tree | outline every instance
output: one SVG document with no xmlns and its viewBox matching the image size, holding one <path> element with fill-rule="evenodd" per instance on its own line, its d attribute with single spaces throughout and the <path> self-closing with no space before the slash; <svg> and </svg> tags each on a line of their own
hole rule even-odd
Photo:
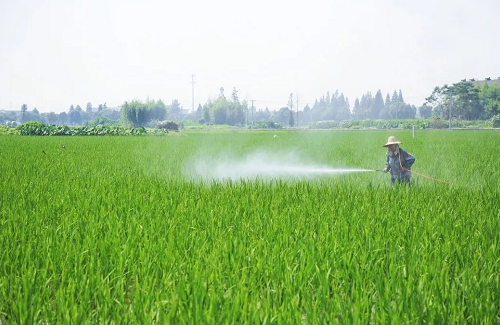
<svg viewBox="0 0 500 325">
<path fill-rule="evenodd" d="M 452 97 L 452 93 L 449 86 L 445 84 L 444 86 L 440 87 L 436 86 L 430 96 L 426 98 L 424 105 L 430 105 L 432 108 L 433 115 L 439 115 L 445 118 L 450 116 L 450 105 Z"/>
<path fill-rule="evenodd" d="M 122 106 L 121 109 L 121 116 L 124 121 L 128 124 L 130 122 L 132 125 L 133 126 L 136 121 L 135 111 L 133 111 L 131 107 L 127 101 L 125 101 Z"/>
<path fill-rule="evenodd" d="M 226 124 L 227 120 L 227 107 L 225 97 L 222 96 L 221 95 L 215 104 L 212 109 L 213 119 L 213 123 L 216 124 Z"/>
<path fill-rule="evenodd" d="M 98 112 L 102 111 L 103 109 L 103 105 L 101 104 L 99 104 L 98 108 Z"/>
<path fill-rule="evenodd" d="M 177 99 L 173 99 L 171 104 L 168 108 L 168 113 L 173 115 L 177 115 L 180 114 L 181 111 L 181 107 L 179 102 Z"/>
<path fill-rule="evenodd" d="M 426 104 L 432 105 L 434 114 L 438 114 L 449 118 L 454 117 L 465 118 L 468 120 L 484 118 L 488 115 L 482 102 L 480 95 L 480 90 L 471 82 L 460 82 L 449 86 L 445 84 L 443 87 L 435 87 L 431 95 L 426 100 Z"/>
<path fill-rule="evenodd" d="M 47 122 L 51 125 L 53 125 L 57 123 L 57 115 L 53 112 L 51 112 L 47 114 Z"/>
<path fill-rule="evenodd" d="M 236 103 L 236 102 L 239 103 L 238 92 L 236 88 L 234 87 L 233 86 L 233 90 L 231 98 L 232 98 L 232 101 Z"/>
<path fill-rule="evenodd" d="M 359 98 L 356 98 L 353 109 L 353 114 L 356 119 L 361 119 L 363 115 L 363 113 L 361 107 Z"/>
<path fill-rule="evenodd" d="M 402 107 L 401 114 L 400 118 L 407 119 L 411 119 L 415 118 L 416 112 L 417 110 L 415 106 L 414 105 L 406 104 L 402 104 Z"/>
<path fill-rule="evenodd" d="M 203 106 L 203 118 L 204 122 L 208 124 L 211 120 L 210 113 L 210 107 L 209 103 L 208 103 Z"/>
<path fill-rule="evenodd" d="M 63 112 L 58 115 L 58 124 L 63 125 L 67 124 L 68 118 L 68 114 L 65 112 Z"/>
<path fill-rule="evenodd" d="M 148 123 L 162 121 L 167 117 L 167 108 L 162 100 L 153 100 L 147 99 L 145 103 L 138 100 L 134 100 L 130 102 L 125 101 L 121 108 L 120 114 L 122 119 L 126 122 L 131 124 L 132 127 L 141 127 L 147 125 Z M 115 120 L 119 119 L 119 114 L 117 117 L 117 112 L 111 109 L 103 109 L 100 114 L 102 118 L 106 118 L 111 120 Z"/>
<path fill-rule="evenodd" d="M 453 97 L 453 106 L 457 111 L 459 115 L 464 116 L 468 120 L 484 118 L 484 107 L 481 103 L 480 96 L 480 90 L 474 86 L 472 82 L 460 82 L 452 85 L 449 89 Z"/>
<path fill-rule="evenodd" d="M 367 92 L 366 94 L 362 95 L 360 102 L 361 112 L 360 116 L 357 118 L 361 119 L 368 118 L 372 116 L 372 108 L 374 100 L 373 96 L 372 96 L 371 92 Z"/>
<path fill-rule="evenodd" d="M 196 119 L 201 119 L 203 115 L 203 109 L 201 105 L 202 104 L 199 104 L 196 111 L 195 115 Z"/>
<path fill-rule="evenodd" d="M 398 118 L 398 112 L 400 109 L 398 93 L 395 89 L 394 91 L 391 98 L 391 103 L 389 111 L 390 111 L 392 119 L 393 118 Z"/>
<path fill-rule="evenodd" d="M 156 119 L 160 121 L 165 120 L 167 117 L 167 108 L 164 102 L 161 99 L 155 102 L 153 101 L 154 107 L 153 105 L 152 109 L 154 112 L 152 119 Z"/>
<path fill-rule="evenodd" d="M 69 123 L 74 125 L 78 125 L 82 124 L 82 120 L 81 111 L 74 109 L 75 110 L 71 110 L 68 114 Z"/>
<path fill-rule="evenodd" d="M 81 109 L 80 105 L 77 105 L 75 108 L 76 111 L 81 112 L 82 112 L 82 107 Z"/>
<path fill-rule="evenodd" d="M 494 84 L 490 86 L 485 82 L 481 88 L 480 93 L 481 100 L 486 112 L 489 116 L 493 116 L 499 114 L 500 114 L 500 86 Z"/>
<path fill-rule="evenodd" d="M 426 105 L 425 104 L 419 107 L 419 111 L 421 118 L 422 118 L 426 119 L 431 117 L 432 115 L 432 106 Z"/>
<path fill-rule="evenodd" d="M 380 117 L 380 113 L 384 108 L 384 101 L 382 95 L 380 88 L 376 93 L 372 107 L 372 117 L 373 119 L 377 119 Z"/>
<path fill-rule="evenodd" d="M 283 125 L 289 124 L 290 120 L 290 114 L 294 114 L 293 113 L 288 107 L 282 107 L 281 109 L 276 112 L 274 112 L 272 119 L 273 122 L 282 124 Z"/>
<path fill-rule="evenodd" d="M 25 123 L 26 121 L 26 113 L 28 109 L 27 105 L 26 104 L 22 104 L 21 111 L 21 123 Z"/>
<path fill-rule="evenodd" d="M 40 114 L 36 107 L 35 107 L 32 112 L 33 114 L 39 116 Z"/>
<path fill-rule="evenodd" d="M 74 105 L 70 105 L 69 112 L 70 112 L 74 111 L 75 107 L 74 109 Z"/>
<path fill-rule="evenodd" d="M 311 118 L 310 113 L 311 115 L 311 109 L 307 103 L 306 105 L 303 109 L 303 111 L 302 124 L 306 124 L 306 125 L 311 122 Z"/>
<path fill-rule="evenodd" d="M 86 113 L 91 114 L 92 112 L 92 105 L 89 101 L 86 106 Z"/>
<path fill-rule="evenodd" d="M 229 102 L 225 101 L 223 104 L 226 106 L 227 110 L 227 118 L 226 123 L 230 125 L 243 125 L 245 121 L 245 111 L 243 110 L 243 106 L 238 102 L 240 101 L 233 102 L 235 101 Z"/>
<path fill-rule="evenodd" d="M 147 117 L 147 110 L 145 106 L 141 103 L 141 104 L 136 106 L 136 111 L 135 109 L 136 117 L 136 126 L 143 126 L 148 122 Z"/>
<path fill-rule="evenodd" d="M 337 105 L 336 103 L 337 107 L 334 111 L 336 112 L 335 119 L 336 120 L 340 121 L 349 119 L 351 114 L 350 111 L 349 99 L 344 97 L 343 92 L 339 97 L 338 94 L 334 97 L 332 101 L 334 101 L 336 97 L 337 99 L 336 98 Z"/>
<path fill-rule="evenodd" d="M 292 109 L 290 109 L 289 116 L 289 126 L 292 127 L 293 127 L 295 122 L 294 119 L 294 113 Z"/>
<path fill-rule="evenodd" d="M 288 103 L 288 107 L 292 112 L 293 110 L 294 105 L 293 102 L 293 93 L 291 93 L 289 97 Z"/>
<path fill-rule="evenodd" d="M 390 110 L 391 101 L 389 93 L 387 93 L 385 101 L 385 105 L 384 103 L 386 109 L 389 110 Z"/>
</svg>

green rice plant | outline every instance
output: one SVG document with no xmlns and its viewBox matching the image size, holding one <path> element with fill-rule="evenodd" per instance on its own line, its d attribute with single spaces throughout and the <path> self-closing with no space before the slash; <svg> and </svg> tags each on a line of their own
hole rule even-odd
<svg viewBox="0 0 500 325">
<path fill-rule="evenodd" d="M 500 142 L 500 133 L 493 131 L 425 131 L 412 138 L 410 131 L 322 132 L 272 132 L 195 132 L 166 137 L 40 137 L 0 136 L 0 320 L 0 324 L 53 323 L 209 323 L 218 324 L 251 323 L 281 324 L 312 323 L 497 323 L 500 316 L 500 173 L 495 151 Z M 187 168 L 198 160 L 213 168 L 219 161 L 242 158 L 254 152 L 265 152 L 284 158 L 292 151 L 304 164 L 375 169 L 384 168 L 385 150 L 382 146 L 390 135 L 395 135 L 417 159 L 413 169 L 420 173 L 453 182 L 452 186 L 413 176 L 412 187 L 390 185 L 389 175 L 377 172 L 307 178 L 222 180 L 190 178 Z"/>
</svg>

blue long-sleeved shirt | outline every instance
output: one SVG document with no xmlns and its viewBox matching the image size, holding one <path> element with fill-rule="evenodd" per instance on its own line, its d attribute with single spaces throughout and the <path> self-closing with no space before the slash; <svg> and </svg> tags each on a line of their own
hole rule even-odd
<svg viewBox="0 0 500 325">
<path fill-rule="evenodd" d="M 399 150 L 395 152 L 392 156 L 386 156 L 386 168 L 391 172 L 391 178 L 401 179 L 402 178 L 411 178 L 411 172 L 410 170 L 415 161 L 415 157 L 404 149 L 399 148 Z M 401 164 L 400 166 L 400 155 L 402 156 Z M 401 169 L 401 165 L 404 169 L 404 170 Z"/>
</svg>

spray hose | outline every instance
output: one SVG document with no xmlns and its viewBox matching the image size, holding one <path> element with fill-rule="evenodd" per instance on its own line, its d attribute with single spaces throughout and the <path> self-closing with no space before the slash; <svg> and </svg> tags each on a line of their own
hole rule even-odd
<svg viewBox="0 0 500 325">
<path fill-rule="evenodd" d="M 443 183 L 451 185 L 456 185 L 456 183 L 446 181 L 438 179 L 428 176 L 424 175 L 403 167 L 401 161 L 401 155 L 400 148 L 398 148 L 399 156 L 399 161 L 400 167 L 402 171 L 409 171 L 412 173 L 417 175 L 434 181 Z"/>
</svg>

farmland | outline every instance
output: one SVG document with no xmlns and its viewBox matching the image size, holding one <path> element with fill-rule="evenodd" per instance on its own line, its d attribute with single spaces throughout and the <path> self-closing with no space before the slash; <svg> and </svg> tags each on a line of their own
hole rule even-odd
<svg viewBox="0 0 500 325">
<path fill-rule="evenodd" d="M 309 323 L 496 323 L 500 322 L 500 174 L 499 163 L 500 131 L 424 131 L 413 140 L 409 131 L 337 132 L 281 132 L 238 132 L 184 133 L 159 137 L 46 137 L 0 136 L 0 324 L 61 323 L 274 323 L 278 324 Z M 190 174 L 191 166 L 203 164 L 208 171 L 222 160 L 235 160 L 257 151 L 279 158 L 292 155 L 305 164 L 374 169 L 384 168 L 385 151 L 382 147 L 390 134 L 403 141 L 402 147 L 416 156 L 414 171 L 454 183 L 440 183 L 414 176 L 412 187 L 391 187 L 388 174 L 374 172 L 304 178 L 231 180 L 209 179 Z"/>
</svg>

